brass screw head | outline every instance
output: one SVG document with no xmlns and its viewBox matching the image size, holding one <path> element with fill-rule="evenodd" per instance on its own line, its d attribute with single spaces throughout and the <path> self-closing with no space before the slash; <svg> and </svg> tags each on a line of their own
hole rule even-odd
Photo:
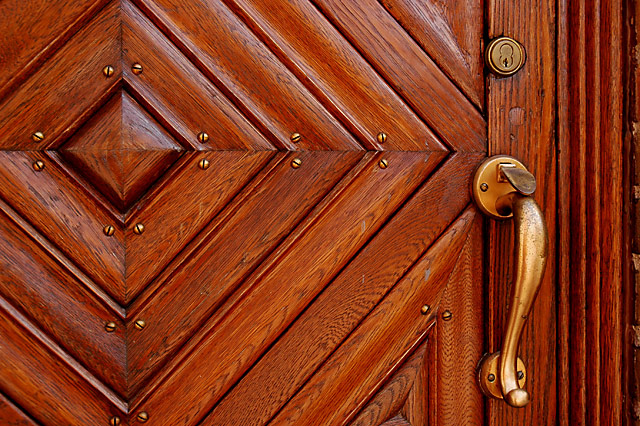
<svg viewBox="0 0 640 426">
<path fill-rule="evenodd" d="M 209 160 L 205 159 L 201 159 L 199 163 L 199 168 L 205 170 L 209 168 L 210 164 Z"/>
<path fill-rule="evenodd" d="M 110 225 L 106 225 L 105 227 L 104 225 L 103 231 L 106 236 L 110 236 L 114 235 L 115 231 L 115 230 L 114 226 Z"/>
<path fill-rule="evenodd" d="M 302 162 L 303 161 L 299 158 L 294 158 L 291 163 L 291 167 L 295 169 L 299 168 L 301 166 Z"/>
<path fill-rule="evenodd" d="M 103 68 L 103 74 L 107 77 L 111 77 L 114 73 L 114 67 L 110 65 L 108 65 Z"/>
<path fill-rule="evenodd" d="M 41 131 L 37 131 L 33 133 L 31 137 L 34 142 L 40 142 L 44 139 L 45 135 Z"/>
<path fill-rule="evenodd" d="M 452 317 L 452 315 L 451 311 L 447 310 L 443 312 L 442 317 L 445 321 L 449 321 Z"/>
<path fill-rule="evenodd" d="M 135 234 L 140 235 L 144 232 L 145 228 L 143 224 L 141 223 L 139 223 L 135 225 L 133 230 Z"/>
<path fill-rule="evenodd" d="M 482 183 L 480 186 L 480 188 L 482 192 L 486 192 L 489 188 L 488 184 L 486 183 Z"/>
<path fill-rule="evenodd" d="M 209 137 L 208 133 L 204 132 L 200 132 L 198 135 L 198 140 L 202 143 L 207 143 L 209 139 Z"/>
<path fill-rule="evenodd" d="M 105 330 L 110 333 L 115 331 L 117 327 L 117 326 L 115 322 L 107 322 L 105 325 Z"/>
<path fill-rule="evenodd" d="M 421 308 L 421 313 L 422 315 L 426 315 L 429 311 L 430 310 L 430 306 L 425 304 Z"/>
<path fill-rule="evenodd" d="M 146 324 L 147 323 L 143 320 L 136 320 L 134 324 L 135 328 L 136 328 L 139 330 L 141 330 L 145 328 Z"/>
<path fill-rule="evenodd" d="M 386 169 L 388 166 L 388 160 L 384 159 L 381 159 L 379 162 L 379 167 L 383 169 Z"/>
<path fill-rule="evenodd" d="M 300 142 L 302 137 L 300 133 L 295 132 L 290 135 L 290 140 L 294 143 L 298 143 Z"/>
<path fill-rule="evenodd" d="M 149 417 L 147 412 L 143 411 L 140 411 L 137 416 L 137 420 L 142 423 L 146 422 L 147 421 Z"/>
<path fill-rule="evenodd" d="M 138 75 L 142 73 L 143 72 L 143 68 L 141 64 L 137 63 L 134 63 L 132 66 L 132 72 L 136 75 Z"/>
<path fill-rule="evenodd" d="M 381 132 L 377 134 L 377 141 L 381 144 L 385 143 L 387 139 L 387 137 L 386 133 L 382 132 Z"/>
<path fill-rule="evenodd" d="M 36 160 L 32 165 L 34 170 L 37 171 L 42 171 L 45 167 L 45 163 L 41 160 Z"/>
<path fill-rule="evenodd" d="M 118 426 L 121 424 L 121 420 L 118 416 L 114 416 L 109 419 L 109 425 L 112 426 Z"/>
<path fill-rule="evenodd" d="M 518 371 L 517 374 L 518 380 L 520 380 L 524 379 L 524 372 L 522 371 Z"/>
</svg>

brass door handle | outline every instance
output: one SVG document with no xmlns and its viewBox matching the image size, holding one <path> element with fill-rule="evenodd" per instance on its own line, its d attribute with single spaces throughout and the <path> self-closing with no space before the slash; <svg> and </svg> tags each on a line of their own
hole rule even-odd
<svg viewBox="0 0 640 426">
<path fill-rule="evenodd" d="M 517 160 L 506 156 L 495 156 L 486 160 L 477 170 L 472 188 L 475 201 L 481 210 L 490 217 L 501 220 L 513 217 L 515 234 L 515 262 L 516 272 L 507 324 L 501 351 L 490 354 L 484 357 L 479 366 L 479 377 L 480 387 L 487 396 L 504 400 L 513 407 L 523 407 L 529 403 L 530 397 L 528 392 L 522 388 L 526 379 L 524 364 L 517 355 L 518 347 L 523 329 L 540 286 L 546 263 L 548 252 L 548 236 L 544 217 L 538 205 L 530 195 L 535 191 L 536 185 L 535 177 Z"/>
</svg>

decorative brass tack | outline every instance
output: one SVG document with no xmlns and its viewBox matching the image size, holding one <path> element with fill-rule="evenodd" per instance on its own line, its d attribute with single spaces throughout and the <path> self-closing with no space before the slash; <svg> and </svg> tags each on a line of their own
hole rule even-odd
<svg viewBox="0 0 640 426">
<path fill-rule="evenodd" d="M 495 375 L 493 374 L 489 374 L 488 377 L 488 381 L 493 383 L 495 380 Z"/>
<path fill-rule="evenodd" d="M 198 135 L 198 140 L 202 143 L 207 143 L 209 139 L 209 135 L 205 132 L 200 132 Z"/>
<path fill-rule="evenodd" d="M 108 65 L 103 68 L 103 73 L 106 77 L 110 77 L 114 74 L 114 70 L 113 66 L 109 65 Z"/>
<path fill-rule="evenodd" d="M 142 73 L 143 72 L 143 68 L 141 64 L 137 63 L 134 63 L 132 66 L 132 72 L 136 75 L 138 75 Z"/>
<path fill-rule="evenodd" d="M 488 184 L 486 183 L 482 183 L 480 186 L 480 188 L 482 192 L 486 192 L 489 188 Z"/>
<path fill-rule="evenodd" d="M 32 134 L 32 140 L 35 142 L 40 142 L 44 139 L 45 135 L 41 131 L 37 131 Z"/>
<path fill-rule="evenodd" d="M 430 310 L 430 306 L 425 304 L 421 308 L 421 313 L 422 315 L 426 315 L 429 311 Z"/>
<path fill-rule="evenodd" d="M 112 426 L 118 426 L 121 424 L 121 420 L 118 416 L 114 416 L 109 419 L 109 425 Z"/>
<path fill-rule="evenodd" d="M 384 159 L 381 159 L 379 162 L 379 167 L 383 169 L 386 169 L 388 166 L 388 160 Z"/>
<path fill-rule="evenodd" d="M 149 417 L 147 412 L 143 411 L 141 411 L 137 416 L 137 420 L 142 423 L 146 422 L 147 421 Z"/>
<path fill-rule="evenodd" d="M 37 171 L 41 171 L 45 168 L 45 164 L 44 162 L 40 160 L 36 160 L 32 165 L 34 170 Z"/>
<path fill-rule="evenodd" d="M 298 143 L 300 142 L 302 137 L 300 133 L 295 132 L 290 135 L 290 140 L 294 143 Z"/>
<path fill-rule="evenodd" d="M 445 321 L 449 321 L 452 317 L 452 313 L 448 310 L 447 310 L 443 312 L 442 317 Z"/>
<path fill-rule="evenodd" d="M 110 333 L 115 331 L 117 327 L 116 323 L 114 322 L 107 322 L 105 325 L 105 330 Z"/>
<path fill-rule="evenodd" d="M 204 170 L 208 169 L 210 165 L 210 164 L 209 160 L 205 159 L 201 159 L 199 163 L 199 167 Z"/>
<path fill-rule="evenodd" d="M 104 225 L 103 231 L 106 236 L 110 236 L 114 235 L 115 231 L 115 230 L 114 226 L 110 225 L 106 225 L 105 227 Z"/>
<path fill-rule="evenodd" d="M 387 137 L 386 133 L 382 132 L 381 132 L 377 134 L 377 141 L 382 144 L 386 142 L 387 138 Z"/>
<path fill-rule="evenodd" d="M 133 230 L 135 234 L 140 235 L 144 232 L 145 228 L 143 224 L 141 223 L 137 223 L 139 224 L 136 224 Z"/>
<path fill-rule="evenodd" d="M 146 322 L 143 320 L 136 320 L 134 324 L 135 328 L 139 329 L 140 330 L 144 329 L 146 325 Z"/>
<path fill-rule="evenodd" d="M 299 158 L 294 158 L 291 163 L 291 167 L 295 169 L 299 168 L 301 166 L 302 162 L 303 161 Z"/>
</svg>

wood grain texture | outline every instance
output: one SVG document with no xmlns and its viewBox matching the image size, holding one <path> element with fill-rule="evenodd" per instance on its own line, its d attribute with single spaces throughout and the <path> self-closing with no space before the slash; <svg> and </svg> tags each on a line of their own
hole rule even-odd
<svg viewBox="0 0 640 426">
<path fill-rule="evenodd" d="M 281 146 L 293 149 L 295 145 L 288 139 L 294 131 L 305 135 L 298 145 L 302 149 L 325 150 L 363 149 L 358 143 L 329 113 L 295 77 L 246 27 L 223 3 L 194 0 L 187 3 L 177 0 L 165 0 L 153 1 L 141 0 L 135 2 L 151 15 L 153 20 L 185 51 L 193 62 L 263 131 Z"/>
<path fill-rule="evenodd" d="M 36 426 L 37 424 L 27 415 L 23 411 L 10 401 L 4 395 L 0 394 L 0 420 L 4 425 L 9 426 Z"/>
<path fill-rule="evenodd" d="M 431 127 L 448 145 L 457 151 L 476 152 L 486 150 L 486 123 L 482 116 L 446 76 L 434 63 L 378 1 L 372 0 L 364 0 L 346 3 L 338 0 L 313 0 L 313 2 L 338 29 L 362 54 L 403 98 Z"/>
<path fill-rule="evenodd" d="M 537 178 L 537 190 L 534 197 L 542 209 L 549 233 L 549 255 L 543 282 L 521 339 L 519 355 L 527 365 L 527 388 L 533 399 L 528 406 L 519 410 L 510 409 L 503 401 L 488 401 L 488 424 L 552 424 L 557 418 L 556 338 L 556 201 L 555 90 L 556 86 L 555 51 L 555 2 L 544 0 L 515 2 L 499 0 L 490 0 L 488 4 L 488 30 L 490 39 L 504 34 L 513 37 L 525 46 L 528 60 L 521 71 L 509 78 L 488 77 L 489 154 L 511 155 L 521 160 Z M 487 330 L 488 352 L 500 349 L 506 319 L 508 299 L 512 286 L 513 268 L 515 264 L 513 260 L 512 224 L 490 221 L 487 269 L 489 282 L 486 296 L 489 301 L 487 313 Z"/>
<path fill-rule="evenodd" d="M 106 64 L 117 64 L 119 60 L 119 9 L 112 3 L 93 19 L 89 25 L 79 32 L 32 76 L 0 104 L 0 131 L 3 135 L 0 145 L 3 150 L 36 150 L 53 143 L 59 138 L 69 135 L 80 118 L 100 102 L 101 98 L 118 80 L 119 68 L 111 78 L 106 78 L 101 71 Z M 30 136 L 37 131 L 44 132 L 45 140 L 41 142 L 34 142 Z"/>
<path fill-rule="evenodd" d="M 478 38 L 478 34 L 482 34 L 484 25 L 483 18 L 483 2 L 478 0 L 469 0 L 450 2 L 443 2 L 435 0 L 418 1 L 414 0 L 381 0 L 387 10 L 438 65 L 480 109 L 484 109 L 484 79 L 483 40 Z"/>
<path fill-rule="evenodd" d="M 271 1 L 228 0 L 227 4 L 238 13 L 251 28 L 307 87 L 369 149 L 380 150 L 384 149 L 409 151 L 446 150 L 429 129 L 375 71 L 310 2 L 303 0 L 284 1 L 276 8 Z M 384 131 L 388 138 L 383 144 L 377 141 L 376 134 Z"/>
</svg>

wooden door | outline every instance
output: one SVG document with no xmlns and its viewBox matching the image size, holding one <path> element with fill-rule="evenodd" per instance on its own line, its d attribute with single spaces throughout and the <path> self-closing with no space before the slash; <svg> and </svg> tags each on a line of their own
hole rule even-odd
<svg viewBox="0 0 640 426">
<path fill-rule="evenodd" d="M 513 419 L 542 424 L 555 418 L 555 346 L 555 300 L 553 259 L 522 344 L 534 403 L 519 411 L 483 397 L 476 382 L 476 365 L 484 353 L 499 348 L 511 278 L 511 224 L 487 223 L 472 203 L 469 187 L 475 168 L 490 154 L 511 154 L 523 160 L 538 178 L 538 200 L 546 213 L 552 251 L 555 245 L 554 42 L 554 5 L 553 1 L 279 0 L 5 0 L 0 5 L 0 423 L 4 425 L 413 425 L 509 424 Z M 482 54 L 486 39 L 505 34 L 516 37 L 527 48 L 528 64 L 512 78 L 497 78 L 486 73 Z"/>
</svg>

